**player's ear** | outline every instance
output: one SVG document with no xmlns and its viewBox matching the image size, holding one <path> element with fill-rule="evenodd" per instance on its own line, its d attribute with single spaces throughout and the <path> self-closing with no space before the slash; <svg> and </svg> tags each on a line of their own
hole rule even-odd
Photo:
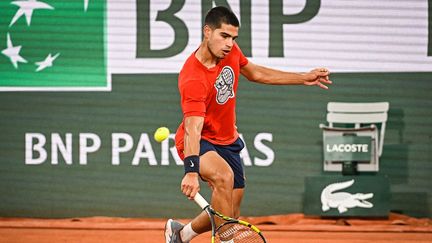
<svg viewBox="0 0 432 243">
<path fill-rule="evenodd" d="M 210 36 L 212 31 L 211 27 L 208 25 L 204 25 L 203 30 L 203 34 L 205 39 L 209 39 Z"/>
</svg>

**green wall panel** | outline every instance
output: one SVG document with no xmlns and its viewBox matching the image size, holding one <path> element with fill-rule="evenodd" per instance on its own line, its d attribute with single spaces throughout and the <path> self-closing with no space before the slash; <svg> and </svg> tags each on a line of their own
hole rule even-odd
<svg viewBox="0 0 432 243">
<path fill-rule="evenodd" d="M 0 94 L 0 217 L 76 217 L 97 215 L 131 217 L 190 217 L 200 210 L 180 193 L 179 185 L 184 170 L 175 164 L 171 156 L 169 165 L 160 165 L 161 145 L 150 139 L 158 164 L 151 167 L 146 159 L 142 159 L 137 167 L 130 164 L 141 133 L 151 134 L 158 126 L 168 126 L 174 133 L 181 118 L 176 74 L 149 74 L 145 75 L 114 75 L 112 92 L 4 92 Z M 258 132 L 273 133 L 273 141 L 264 143 L 275 152 L 275 161 L 268 167 L 246 166 L 247 185 L 242 214 L 247 215 L 259 215 L 297 213 L 303 211 L 304 181 L 306 177 L 325 174 L 322 170 L 322 133 L 317 125 L 325 121 L 327 101 L 363 102 L 374 101 L 390 101 L 390 108 L 379 175 L 388 175 L 392 194 L 390 210 L 420 217 L 432 217 L 432 184 L 430 177 L 432 170 L 432 95 L 431 73 L 336 73 L 331 76 L 334 84 L 328 92 L 315 87 L 285 86 L 264 86 L 241 79 L 238 94 L 238 126 L 246 141 L 251 158 L 265 158 L 263 154 L 254 148 L 253 140 Z M 47 137 L 48 160 L 39 165 L 25 165 L 25 134 L 30 132 L 41 133 Z M 63 139 L 66 133 L 72 133 L 73 163 L 69 165 L 60 157 L 58 166 L 50 163 L 50 137 L 52 133 L 59 133 Z M 116 166 L 111 164 L 111 133 L 128 132 L 133 138 L 134 146 L 131 151 L 121 154 L 121 164 Z M 79 133 L 95 133 L 101 138 L 101 146 L 98 151 L 89 154 L 87 166 L 78 164 Z M 202 183 L 204 194 L 210 196 L 206 184 Z"/>
</svg>

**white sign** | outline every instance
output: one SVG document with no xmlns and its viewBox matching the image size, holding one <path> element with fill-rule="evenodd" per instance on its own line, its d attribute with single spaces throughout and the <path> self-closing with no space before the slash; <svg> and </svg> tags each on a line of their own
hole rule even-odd
<svg viewBox="0 0 432 243">
<path fill-rule="evenodd" d="M 303 71 L 320 66 L 325 66 L 334 72 L 419 72 L 432 70 L 432 58 L 428 56 L 428 2 L 404 0 L 396 1 L 378 1 L 372 0 L 354 1 L 332 0 L 313 1 L 303 0 L 281 1 L 264 1 L 252 0 L 250 9 L 243 9 L 246 14 L 241 15 L 241 8 L 247 8 L 238 1 L 226 1 L 239 18 L 243 28 L 250 26 L 251 37 L 251 62 L 291 71 Z M 203 20 L 202 1 L 197 0 L 179 1 L 164 0 L 148 1 L 149 6 L 142 7 L 147 3 L 137 4 L 136 0 L 121 1 L 108 0 L 108 69 L 110 73 L 178 73 L 185 59 L 198 47 L 201 40 L 201 24 Z M 138 48 L 141 36 L 136 36 L 139 31 L 149 36 L 149 48 L 156 53 L 175 44 L 176 38 L 187 35 L 185 47 L 179 44 L 177 50 L 172 50 L 172 56 L 158 57 L 146 57 L 144 52 L 141 57 Z M 144 23 L 137 16 L 137 12 L 143 16 L 149 15 L 148 22 Z M 139 28 L 137 22 L 149 27 L 147 32 Z M 311 11 L 316 13 L 310 17 L 306 14 Z M 282 9 L 278 16 L 274 16 L 278 9 Z M 275 45 L 280 46 L 281 51 L 275 50 Z M 280 57 L 274 57 L 274 52 L 279 53 Z M 275 18 L 282 18 L 282 22 L 277 22 Z M 142 13 L 145 9 L 149 13 Z M 280 2 L 282 6 L 276 6 Z M 243 41 L 239 36 L 239 42 Z"/>
</svg>

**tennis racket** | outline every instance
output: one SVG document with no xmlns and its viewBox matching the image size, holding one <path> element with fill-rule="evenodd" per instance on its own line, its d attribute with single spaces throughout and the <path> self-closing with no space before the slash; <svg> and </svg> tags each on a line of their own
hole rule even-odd
<svg viewBox="0 0 432 243">
<path fill-rule="evenodd" d="M 249 223 L 244 221 L 231 218 L 224 215 L 214 210 L 206 200 L 198 193 L 194 196 L 194 200 L 209 216 L 211 222 L 212 228 L 212 232 L 211 243 L 266 243 L 265 238 L 257 227 Z M 215 216 L 225 221 L 221 225 L 217 226 L 215 222 Z"/>
</svg>

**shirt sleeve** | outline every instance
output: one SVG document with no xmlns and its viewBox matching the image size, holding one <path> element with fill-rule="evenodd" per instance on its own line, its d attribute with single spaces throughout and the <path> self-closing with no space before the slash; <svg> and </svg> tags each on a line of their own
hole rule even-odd
<svg viewBox="0 0 432 243">
<path fill-rule="evenodd" d="M 189 80 L 184 82 L 181 88 L 181 104 L 183 112 L 184 117 L 194 116 L 198 116 L 205 117 L 206 111 L 206 104 L 205 104 L 207 96 L 207 89 L 201 80 Z"/>
</svg>

